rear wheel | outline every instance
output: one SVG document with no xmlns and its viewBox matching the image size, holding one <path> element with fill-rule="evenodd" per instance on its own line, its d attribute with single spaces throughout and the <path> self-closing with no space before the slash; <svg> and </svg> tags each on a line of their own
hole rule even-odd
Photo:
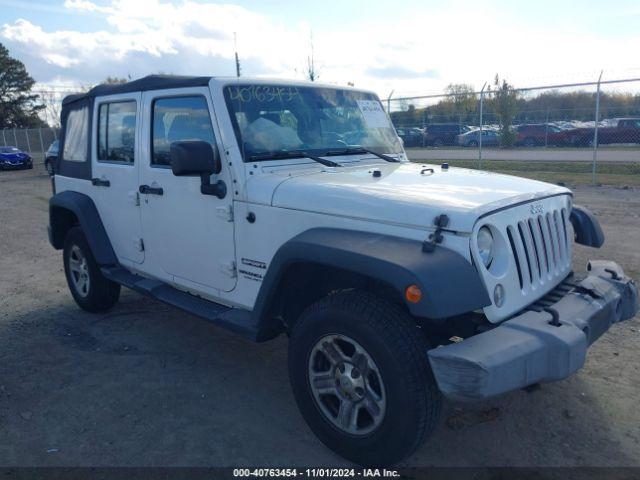
<svg viewBox="0 0 640 480">
<path fill-rule="evenodd" d="M 311 306 L 303 313 L 293 329 L 289 346 L 289 370 L 292 387 L 299 409 L 309 426 L 325 445 L 344 457 L 361 465 L 389 465 L 399 461 L 414 451 L 434 428 L 439 417 L 441 398 L 427 360 L 427 346 L 418 327 L 402 308 L 366 292 L 344 291 L 324 298 Z"/>
<path fill-rule="evenodd" d="M 532 147 L 536 146 L 536 143 L 535 139 L 531 138 L 526 138 L 523 142 L 523 146 L 528 147 Z"/>
<path fill-rule="evenodd" d="M 53 176 L 54 174 L 53 170 L 53 166 L 50 160 L 46 158 L 45 163 L 45 168 L 47 172 L 50 176 Z"/>
<path fill-rule="evenodd" d="M 63 256 L 65 273 L 68 285 L 72 295 L 77 304 L 83 309 L 90 312 L 98 312 L 110 309 L 118 300 L 120 292 L 120 285 L 105 278 L 101 273 L 84 235 L 80 227 L 74 227 L 69 230 L 65 240 Z"/>
</svg>

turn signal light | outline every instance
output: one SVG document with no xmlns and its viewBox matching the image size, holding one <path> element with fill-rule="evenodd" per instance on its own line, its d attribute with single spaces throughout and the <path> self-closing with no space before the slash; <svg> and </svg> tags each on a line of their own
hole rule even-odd
<svg viewBox="0 0 640 480">
<path fill-rule="evenodd" d="M 421 301 L 422 295 L 421 289 L 416 285 L 411 285 L 406 288 L 405 293 L 405 297 L 408 302 L 413 303 L 417 303 Z"/>
</svg>

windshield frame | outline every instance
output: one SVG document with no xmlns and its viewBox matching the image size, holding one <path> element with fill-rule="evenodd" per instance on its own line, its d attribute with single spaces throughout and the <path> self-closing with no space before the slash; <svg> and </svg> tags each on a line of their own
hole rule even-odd
<svg viewBox="0 0 640 480">
<path fill-rule="evenodd" d="M 380 104 L 387 117 L 389 130 L 395 138 L 395 142 L 389 145 L 389 150 L 382 155 L 402 155 L 404 151 L 402 144 L 393 124 L 377 94 L 371 91 L 346 87 L 320 84 L 315 85 L 302 82 L 276 81 L 263 82 L 258 79 L 252 79 L 243 81 L 223 83 L 220 88 L 235 139 L 237 145 L 244 163 L 262 162 L 273 160 L 287 160 L 297 158 L 304 158 L 304 156 L 298 156 L 274 155 L 274 159 L 265 154 L 263 158 L 250 158 L 259 156 L 264 152 L 246 151 L 242 138 L 242 131 L 236 114 L 237 110 L 233 104 L 234 100 L 227 93 L 228 89 L 234 87 L 276 87 L 341 91 L 359 94 L 363 94 L 363 100 L 372 100 Z M 367 147 L 357 144 L 350 144 L 343 147 L 327 145 L 321 148 L 301 147 L 279 150 L 275 153 L 283 153 L 289 151 L 295 152 L 304 151 L 318 157 L 335 156 L 334 151 L 341 148 L 375 149 L 375 147 Z"/>
</svg>

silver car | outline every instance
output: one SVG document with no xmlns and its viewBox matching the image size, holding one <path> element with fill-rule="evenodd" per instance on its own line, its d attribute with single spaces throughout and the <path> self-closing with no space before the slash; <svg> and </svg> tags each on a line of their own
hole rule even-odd
<svg viewBox="0 0 640 480">
<path fill-rule="evenodd" d="M 480 130 L 476 129 L 457 136 L 456 141 L 457 145 L 465 147 L 478 147 L 480 143 Z M 500 143 L 500 138 L 498 132 L 494 130 L 482 130 L 482 146 L 498 146 Z"/>
</svg>

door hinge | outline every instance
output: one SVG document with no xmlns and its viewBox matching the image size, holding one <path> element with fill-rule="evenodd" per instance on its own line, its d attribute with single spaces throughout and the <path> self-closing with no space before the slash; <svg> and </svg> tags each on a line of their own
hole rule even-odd
<svg viewBox="0 0 640 480">
<path fill-rule="evenodd" d="M 234 279 L 237 275 L 236 264 L 236 262 L 232 260 L 232 261 L 221 263 L 221 271 L 228 276 Z"/>
<path fill-rule="evenodd" d="M 233 221 L 234 217 L 233 213 L 233 209 L 232 205 L 229 204 L 229 205 L 217 207 L 216 212 L 217 216 L 229 222 Z"/>
<path fill-rule="evenodd" d="M 145 249 L 144 243 L 142 238 L 135 238 L 134 241 L 135 246 L 138 251 L 143 252 Z"/>
</svg>

